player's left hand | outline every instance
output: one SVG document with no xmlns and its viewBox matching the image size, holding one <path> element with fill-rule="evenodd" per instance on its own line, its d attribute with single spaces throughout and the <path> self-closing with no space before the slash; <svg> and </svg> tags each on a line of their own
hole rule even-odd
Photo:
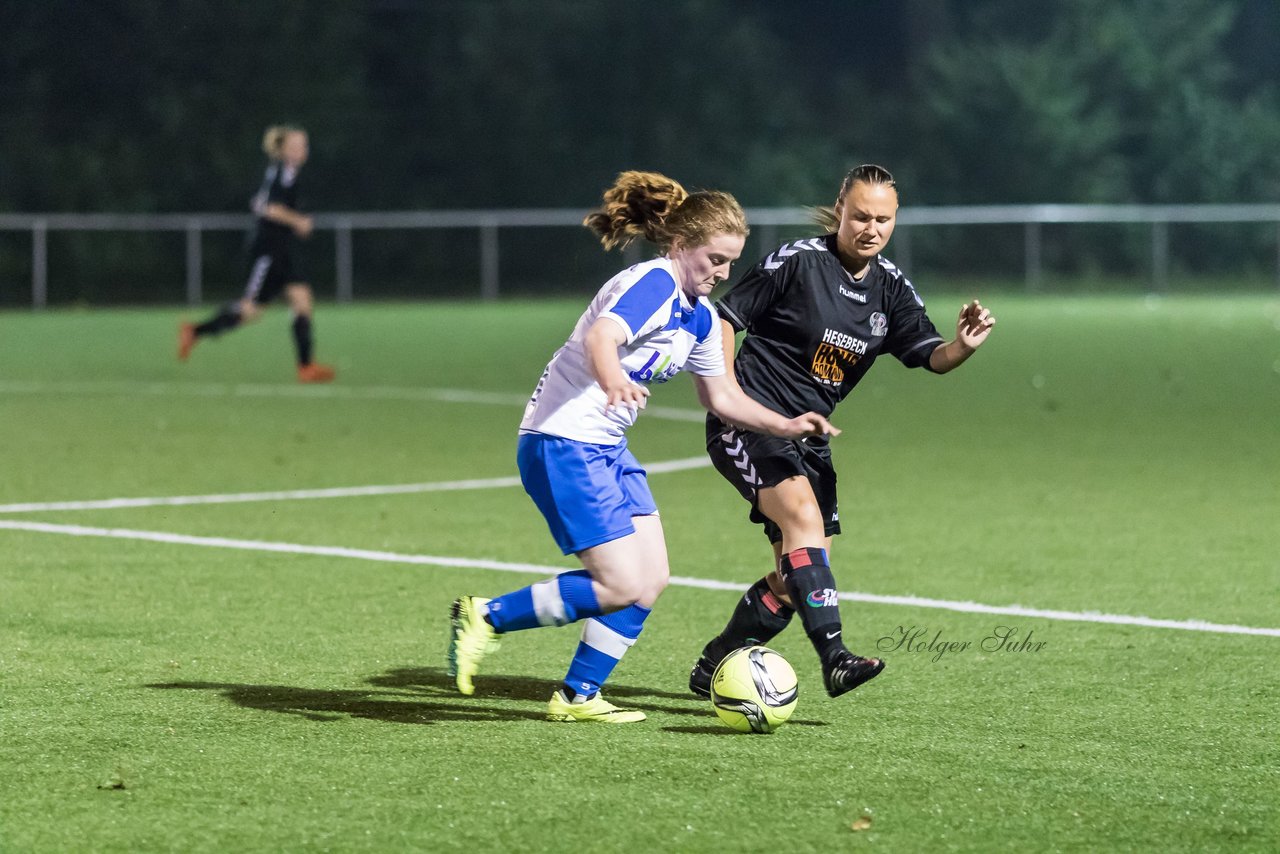
<svg viewBox="0 0 1280 854">
<path fill-rule="evenodd" d="M 976 299 L 963 305 L 959 314 L 956 330 L 956 337 L 959 342 L 970 349 L 976 349 L 985 341 L 996 322 L 996 318 Z"/>
</svg>

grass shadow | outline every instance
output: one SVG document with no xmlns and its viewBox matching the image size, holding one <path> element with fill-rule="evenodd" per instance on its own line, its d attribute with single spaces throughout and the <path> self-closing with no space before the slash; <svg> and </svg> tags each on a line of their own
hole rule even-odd
<svg viewBox="0 0 1280 854">
<path fill-rule="evenodd" d="M 662 727 L 662 731 L 671 733 L 705 735 L 720 736 L 738 736 L 743 734 L 725 726 L 717 725 L 709 725 L 707 726 L 668 726 Z"/>
<path fill-rule="evenodd" d="M 661 729 L 666 732 L 685 734 L 708 735 L 741 735 L 745 734 L 719 724 L 703 726 L 665 726 Z M 792 719 L 785 725 L 790 726 L 813 727 L 824 727 L 829 725 L 823 721 L 798 719 Z"/>
<path fill-rule="evenodd" d="M 263 711 L 294 715 L 318 722 L 327 722 L 349 717 L 404 724 L 428 724 L 444 722 L 498 722 L 544 719 L 545 712 L 540 709 L 517 709 L 476 703 L 470 698 L 458 696 L 427 699 L 390 692 L 364 689 L 326 690 L 290 686 L 200 682 L 153 683 L 145 687 L 160 689 L 208 691 L 217 693 L 238 706 Z"/>
<path fill-rule="evenodd" d="M 680 715 L 705 715 L 709 712 L 706 702 L 687 692 L 678 693 L 639 686 L 633 686 L 609 682 L 603 691 L 606 698 L 643 711 Z M 558 684 L 546 680 L 498 674 L 481 674 L 475 679 L 476 692 L 474 698 L 529 701 L 545 703 Z M 453 679 L 440 667 L 404 667 L 391 669 L 384 674 L 368 679 L 369 684 L 381 687 L 457 695 Z"/>
<path fill-rule="evenodd" d="M 452 677 L 439 667 L 399 667 L 365 680 L 369 688 L 317 689 L 293 686 L 208 682 L 153 683 L 144 687 L 166 690 L 211 691 L 244 708 L 298 716 L 321 723 L 349 717 L 405 724 L 427 724 L 443 722 L 495 722 L 545 719 L 545 705 L 556 685 L 545 680 L 498 674 L 478 677 L 475 696 L 465 697 L 458 694 Z M 609 684 L 606 694 L 613 699 L 626 698 L 626 707 L 667 714 L 705 716 L 708 712 L 705 702 L 690 696 L 640 687 Z M 530 708 L 512 708 L 512 702 L 537 704 Z"/>
</svg>

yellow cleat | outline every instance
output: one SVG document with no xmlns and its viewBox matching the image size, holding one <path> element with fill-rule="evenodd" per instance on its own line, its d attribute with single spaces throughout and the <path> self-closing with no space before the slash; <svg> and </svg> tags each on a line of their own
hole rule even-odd
<svg viewBox="0 0 1280 854">
<path fill-rule="evenodd" d="M 586 701 L 574 703 L 567 700 L 562 690 L 557 690 L 549 700 L 547 717 L 548 721 L 564 722 L 631 723 L 645 720 L 646 716 L 643 712 L 636 710 L 623 710 L 604 700 L 598 693 Z"/>
<path fill-rule="evenodd" d="M 460 693 L 469 696 L 474 693 L 473 679 L 483 658 L 499 648 L 500 640 L 492 626 L 483 619 L 480 608 L 490 600 L 478 597 L 464 596 L 454 601 L 451 610 L 451 637 L 448 649 L 448 674 L 455 677 L 457 687 Z"/>
</svg>

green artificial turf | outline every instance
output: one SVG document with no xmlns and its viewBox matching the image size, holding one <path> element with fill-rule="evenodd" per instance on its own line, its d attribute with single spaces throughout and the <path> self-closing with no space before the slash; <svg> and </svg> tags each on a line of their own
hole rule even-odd
<svg viewBox="0 0 1280 854">
<path fill-rule="evenodd" d="M 0 510 L 0 522 L 62 526 L 44 531 L 0 528 L 0 851 L 916 851 L 1275 850 L 1280 847 L 1279 636 L 954 610 L 949 601 L 1280 630 L 1280 298 L 1000 297 L 989 300 L 1000 321 L 988 345 L 958 372 L 941 378 L 884 361 L 835 414 L 843 528 L 831 555 L 843 591 L 929 601 L 842 603 L 848 645 L 889 660 L 883 676 L 841 699 L 825 697 L 815 656 L 795 626 L 772 643 L 798 670 L 801 697 L 793 720 L 770 737 L 734 734 L 685 689 L 689 666 L 736 602 L 733 590 L 675 584 L 662 596 L 642 638 L 605 688 L 611 700 L 649 713 L 645 723 L 613 727 L 545 723 L 544 707 L 578 640 L 576 627 L 513 634 L 479 675 L 475 697 L 460 697 L 443 671 L 449 601 L 462 594 L 496 595 L 568 566 L 518 485 L 334 498 L 67 510 Z M 340 370 L 332 388 L 294 385 L 286 312 L 199 348 L 185 366 L 172 360 L 177 311 L 133 310 L 0 313 L 0 505 L 511 478 L 521 403 L 582 310 L 582 301 L 320 306 L 317 354 Z M 746 586 L 766 569 L 768 548 L 735 492 L 708 467 L 651 475 L 677 578 Z M 702 456 L 698 419 L 660 418 L 655 410 L 634 428 L 630 445 L 644 463 Z M 655 392 L 651 405 L 695 412 L 693 389 L 684 377 Z M 338 554 L 268 552 L 254 542 L 363 550 Z M 930 313 L 947 334 L 959 299 L 930 301 Z M 150 533 L 207 539 L 148 542 Z"/>
</svg>

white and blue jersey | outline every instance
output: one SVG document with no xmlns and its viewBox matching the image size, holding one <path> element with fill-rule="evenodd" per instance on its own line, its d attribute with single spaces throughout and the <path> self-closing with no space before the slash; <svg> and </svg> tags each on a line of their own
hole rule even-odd
<svg viewBox="0 0 1280 854">
<path fill-rule="evenodd" d="M 635 422 L 638 412 L 624 406 L 605 411 L 607 396 L 590 372 L 584 345 L 586 333 L 599 317 L 607 317 L 620 324 L 626 333 L 626 342 L 618 348 L 621 366 L 634 383 L 646 386 L 665 382 L 685 368 L 698 375 L 717 376 L 726 373 L 720 325 L 712 304 L 704 296 L 692 302 L 678 286 L 670 260 L 661 258 L 628 267 L 605 284 L 579 319 L 569 340 L 554 354 L 527 405 L 520 427 L 520 433 L 540 433 L 600 445 L 621 444 L 626 430 Z"/>
</svg>

